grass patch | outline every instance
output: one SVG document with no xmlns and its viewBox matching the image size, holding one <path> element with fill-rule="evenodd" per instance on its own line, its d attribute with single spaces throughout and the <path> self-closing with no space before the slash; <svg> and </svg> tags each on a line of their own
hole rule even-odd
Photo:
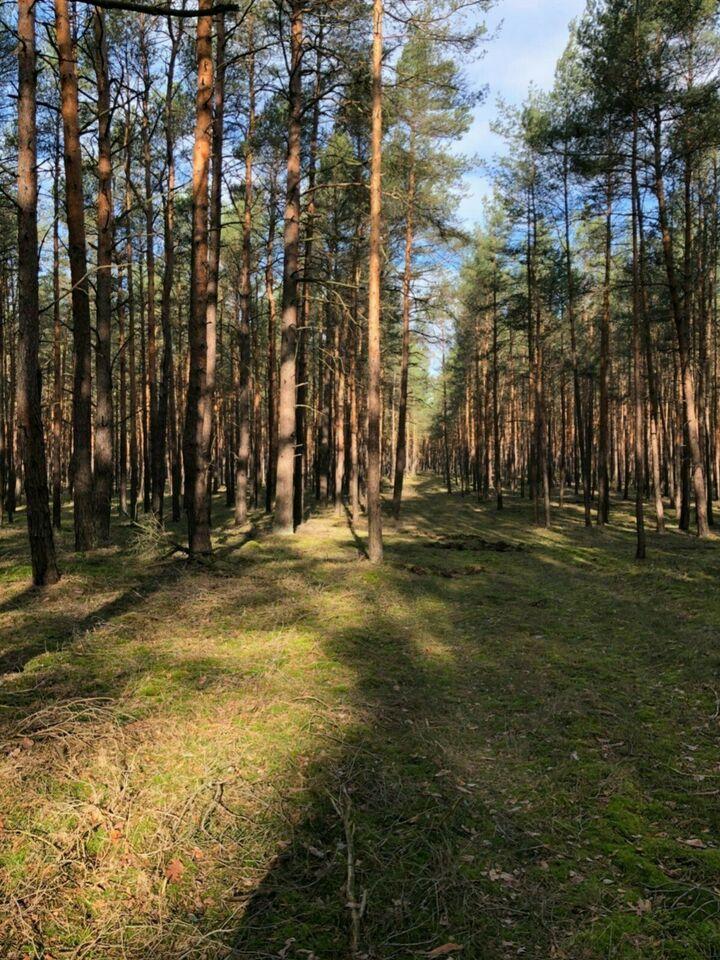
<svg viewBox="0 0 720 960">
<path fill-rule="evenodd" d="M 234 532 L 229 512 L 217 501 L 218 563 L 197 570 L 169 555 L 153 532 L 116 524 L 119 546 L 76 559 L 70 551 L 70 517 L 62 541 L 64 579 L 44 595 L 29 590 L 22 524 L 0 530 L 0 886 L 1 957 L 100 960 L 348 957 L 352 933 L 348 860 L 354 865 L 361 956 L 386 959 L 422 957 L 445 942 L 461 944 L 464 958 L 715 960 L 720 956 L 720 765 L 718 761 L 718 695 L 712 680 L 720 664 L 717 542 L 701 543 L 678 533 L 649 537 L 649 562 L 634 562 L 631 512 L 615 503 L 612 528 L 585 530 L 579 507 L 568 503 L 550 532 L 532 527 L 530 505 L 509 496 L 506 510 L 443 494 L 431 478 L 412 482 L 401 523 L 386 522 L 386 565 L 370 568 L 345 520 L 320 512 L 291 540 L 269 536 L 259 515 L 251 535 Z"/>
</svg>

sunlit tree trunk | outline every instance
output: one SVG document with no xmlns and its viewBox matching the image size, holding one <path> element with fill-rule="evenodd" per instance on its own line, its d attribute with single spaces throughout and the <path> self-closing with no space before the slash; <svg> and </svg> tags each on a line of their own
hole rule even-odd
<svg viewBox="0 0 720 960">
<path fill-rule="evenodd" d="M 379 563 L 383 557 L 381 501 L 381 446 L 380 437 L 381 349 L 380 336 L 381 290 L 382 146 L 382 71 L 383 49 L 383 0 L 373 0 L 372 91 L 370 189 L 370 221 L 368 283 L 368 377 L 367 395 L 368 417 L 367 442 L 367 487 L 368 551 L 370 562 Z"/>
<path fill-rule="evenodd" d="M 100 544 L 107 545 L 110 539 L 111 504 L 113 489 L 113 455 L 114 431 L 112 377 L 112 273 L 113 227 L 111 114 L 107 40 L 104 13 L 96 7 L 93 13 L 95 71 L 97 86 L 98 132 L 98 187 L 97 210 L 98 231 L 97 252 L 97 274 L 95 287 L 96 311 L 96 399 L 94 453 L 94 482 L 96 534 Z"/>
<path fill-rule="evenodd" d="M 296 343 L 297 336 L 301 156 L 303 5 L 293 0 L 291 7 L 291 51 L 289 85 L 289 113 L 286 200 L 284 231 L 284 250 L 278 434 L 278 449 L 274 529 L 279 533 L 293 533 L 294 485 L 294 468 L 296 437 Z"/>
<path fill-rule="evenodd" d="M 58 50 L 64 142 L 65 174 L 65 197 L 72 290 L 73 334 L 75 362 L 73 393 L 73 453 L 72 476 L 74 508 L 75 548 L 79 551 L 89 550 L 94 545 L 93 482 L 91 458 L 92 378 L 91 331 L 82 174 L 82 161 L 78 107 L 78 85 L 75 46 L 73 42 L 67 0 L 55 0 L 56 37 Z"/>
</svg>

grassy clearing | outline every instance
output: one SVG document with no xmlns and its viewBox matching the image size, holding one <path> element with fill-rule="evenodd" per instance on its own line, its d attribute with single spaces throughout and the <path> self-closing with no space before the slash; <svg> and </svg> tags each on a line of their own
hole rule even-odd
<svg viewBox="0 0 720 960">
<path fill-rule="evenodd" d="M 719 547 L 680 535 L 650 536 L 648 563 L 634 563 L 630 514 L 618 504 L 610 531 L 584 530 L 578 508 L 569 505 L 550 532 L 533 529 L 528 505 L 512 499 L 501 517 L 488 505 L 446 497 L 429 478 L 412 484 L 403 522 L 387 529 L 387 563 L 371 569 L 344 519 L 321 514 L 293 540 L 236 533 L 218 504 L 219 563 L 201 571 L 136 545 L 125 527 L 122 546 L 78 560 L 65 550 L 63 582 L 41 597 L 29 591 L 23 527 L 0 531 L 0 808 L 0 957 L 90 960 L 237 958 L 341 960 L 352 954 L 385 960 L 426 956 L 443 944 L 459 944 L 464 958 L 594 958 L 701 960 L 720 957 Z M 436 539 L 466 535 L 518 544 L 523 550 L 441 549 Z M 354 865 L 354 884 L 348 891 L 348 860 Z"/>
</svg>

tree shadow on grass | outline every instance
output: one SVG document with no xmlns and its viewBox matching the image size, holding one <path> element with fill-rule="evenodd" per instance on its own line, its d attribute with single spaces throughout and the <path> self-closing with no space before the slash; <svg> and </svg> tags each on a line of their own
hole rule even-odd
<svg viewBox="0 0 720 960">
<path fill-rule="evenodd" d="M 32 613 L 32 623 L 20 628 L 14 624 L 0 631 L 0 675 L 22 672 L 28 662 L 42 653 L 60 651 L 75 639 L 102 624 L 111 622 L 137 607 L 176 579 L 181 568 L 179 564 L 167 564 L 130 580 L 131 584 L 119 594 L 81 618 L 74 618 L 72 611 L 54 610 L 44 605 L 45 594 L 32 586 L 0 605 L 0 614 L 28 611 Z M 18 635 L 30 637 L 18 645 Z"/>
<path fill-rule="evenodd" d="M 684 736 L 708 741 L 707 726 L 695 703 L 692 722 L 679 704 L 663 716 L 657 712 L 658 693 L 684 675 L 690 700 L 700 692 L 703 674 L 693 664 L 694 655 L 670 640 L 662 650 L 653 636 L 654 625 L 670 617 L 651 591 L 576 569 L 571 558 L 547 545 L 529 555 L 497 557 L 489 576 L 449 585 L 430 577 L 417 582 L 385 567 L 382 596 L 367 605 L 364 626 L 326 630 L 324 648 L 353 669 L 353 704 L 364 719 L 308 770 L 308 807 L 244 908 L 242 922 L 225 944 L 236 958 L 350 958 L 356 928 L 361 956 L 390 960 L 431 955 L 432 949 L 457 942 L 469 958 L 541 957 L 596 958 L 607 956 L 607 944 L 623 944 L 629 958 L 647 957 L 663 941 L 693 957 L 708 957 L 714 935 L 703 924 L 717 915 L 720 903 L 704 889 L 713 874 L 711 862 L 687 856 L 680 844 L 656 838 L 711 818 L 712 796 L 688 798 L 686 775 L 668 770 Z M 503 599 L 518 605 L 517 638 L 493 637 L 496 616 L 484 596 L 488 580 L 500 580 L 516 570 L 515 590 Z M 584 579 L 585 623 L 567 621 L 537 590 L 555 598 L 564 578 L 573 585 Z M 637 921 L 633 901 L 655 904 L 653 919 Z M 632 534 L 620 530 L 609 539 L 611 549 L 626 549 Z M 636 632 L 605 620 L 609 606 Z M 420 529 L 437 529 L 437 513 L 421 517 Z M 348 889 L 348 843 L 354 863 L 354 888 Z M 352 918 L 360 903 L 364 916 Z"/>
<path fill-rule="evenodd" d="M 224 581 L 227 589 L 211 612 L 213 620 L 244 618 L 270 640 L 280 626 L 298 624 L 314 638 L 326 659 L 343 667 L 352 679 L 345 690 L 326 693 L 351 719 L 339 725 L 321 709 L 304 757 L 283 745 L 282 762 L 302 769 L 302 786 L 288 787 L 281 770 L 271 776 L 282 796 L 264 805 L 257 821 L 239 820 L 216 803 L 197 836 L 214 851 L 198 868 L 208 886 L 223 888 L 218 903 L 199 913 L 186 896 L 173 899 L 161 924 L 122 947 L 130 958 L 267 958 L 344 960 L 352 954 L 353 910 L 365 909 L 357 925 L 360 954 L 385 960 L 423 956 L 451 941 L 464 946 L 463 957 L 493 960 L 510 956 L 592 958 L 608 955 L 599 940 L 563 952 L 562 943 L 597 929 L 598 918 L 626 916 L 628 898 L 647 897 L 651 879 L 669 865 L 676 883 L 700 884 L 709 868 L 692 852 L 680 855 L 670 843 L 637 853 L 646 832 L 668 831 L 670 813 L 658 805 L 664 796 L 683 797 L 666 772 L 678 739 L 692 736 L 694 745 L 707 736 L 692 728 L 698 714 L 697 703 L 682 719 L 685 702 L 663 706 L 664 715 L 646 713 L 669 688 L 700 684 L 690 653 L 665 649 L 660 666 L 672 676 L 660 676 L 649 613 L 669 621 L 669 609 L 651 593 L 636 592 L 625 615 L 637 634 L 626 634 L 607 618 L 609 605 L 633 587 L 585 573 L 551 546 L 489 558 L 487 572 L 459 581 L 413 576 L 388 564 L 380 571 L 354 559 L 355 539 L 341 539 L 332 555 L 319 560 L 294 543 L 280 542 Z M 71 696 L 102 689 L 117 696 L 128 678 L 93 672 L 91 663 L 72 681 Z M 686 780 L 682 831 L 697 831 L 713 800 L 689 800 Z M 679 937 L 676 911 L 658 906 L 649 922 L 656 937 Z M 440 515 L 448 508 L 441 499 L 417 510 L 420 531 Z M 189 663 L 177 683 L 200 697 L 212 697 L 212 687 L 196 691 L 197 672 Z M 178 618 L 193 614 L 193 578 L 178 601 Z M 223 804 L 241 809 L 242 783 L 226 785 Z M 51 670 L 46 680 L 49 697 L 69 690 Z M 292 597 L 278 593 L 285 574 L 299 584 Z M 584 614 L 562 591 L 583 589 Z M 354 890 L 348 890 L 348 845 L 355 872 Z M 256 854 L 255 835 L 266 831 L 270 841 Z M 647 947 L 642 928 L 633 931 L 640 952 Z M 406 547 L 393 545 L 388 555 L 402 556 Z M 134 602 L 150 604 L 156 589 Z"/>
</svg>

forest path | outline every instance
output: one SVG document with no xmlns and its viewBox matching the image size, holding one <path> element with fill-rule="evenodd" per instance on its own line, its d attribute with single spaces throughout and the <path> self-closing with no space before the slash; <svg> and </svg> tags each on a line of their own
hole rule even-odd
<svg viewBox="0 0 720 960">
<path fill-rule="evenodd" d="M 616 523 L 608 531 L 584 530 L 578 506 L 568 505 L 551 532 L 532 527 L 530 505 L 510 496 L 505 511 L 442 491 L 433 478 L 412 481 L 400 524 L 386 520 L 386 563 L 377 569 L 364 560 L 346 518 L 320 513 L 295 538 L 249 540 L 232 528 L 230 513 L 217 502 L 217 568 L 193 570 L 125 528 L 123 545 L 79 560 L 64 552 L 64 580 L 44 597 L 28 591 L 23 525 L 0 531 L 0 724 L 1 728 L 0 937 L 3 958 L 268 958 L 342 960 L 352 954 L 382 959 L 459 954 L 462 958 L 710 958 L 720 951 L 720 859 L 717 646 L 720 612 L 717 546 L 674 533 L 649 539 L 650 561 L 635 564 L 628 507 L 614 504 Z"/>
</svg>

